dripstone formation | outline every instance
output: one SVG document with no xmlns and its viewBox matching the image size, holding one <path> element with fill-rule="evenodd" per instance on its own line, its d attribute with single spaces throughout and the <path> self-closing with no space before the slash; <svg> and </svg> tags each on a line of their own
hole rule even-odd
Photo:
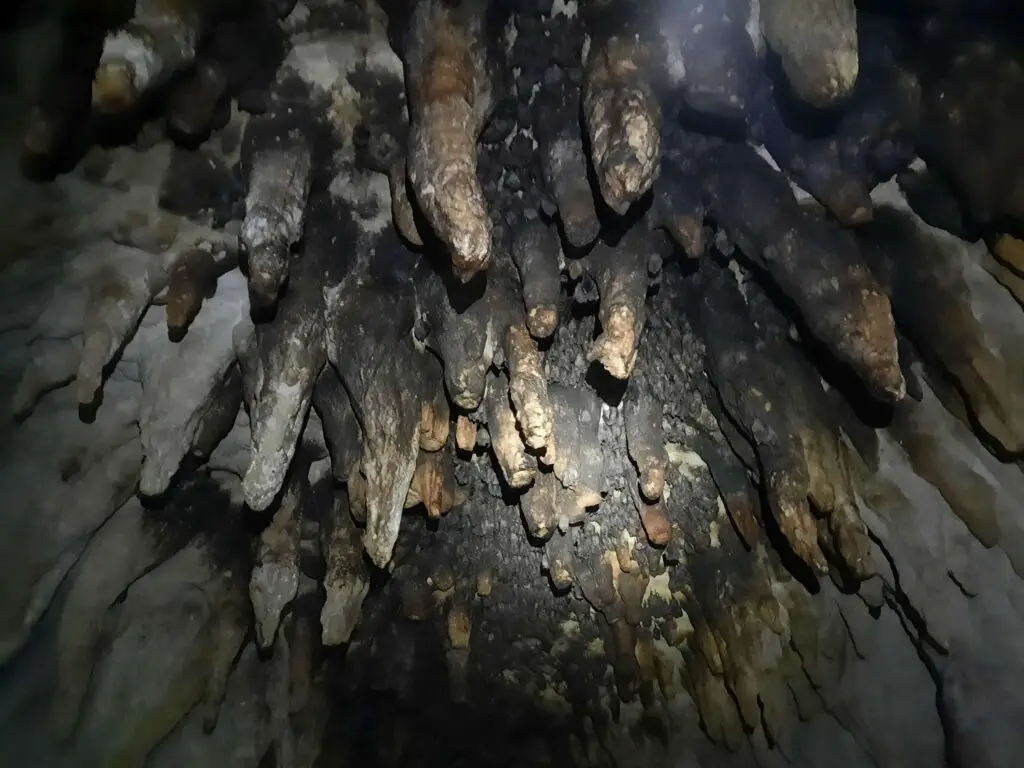
<svg viewBox="0 0 1024 768">
<path fill-rule="evenodd" d="M 53 636 L 52 753 L 98 766 L 825 765 L 803 733 L 828 718 L 832 756 L 845 766 L 1014 766 L 1021 701 L 993 682 L 1024 679 L 1018 633 L 1024 618 L 1024 357 L 1024 244 L 1013 236 L 1024 220 L 1024 76 L 1017 16 L 997 3 L 825 0 L 136 0 L 61 4 L 62 41 L 21 127 L 20 169 L 56 197 L 45 215 L 12 224 L 1 289 L 10 362 L 9 483 L 33 477 L 31 494 L 6 504 L 0 658 L 15 666 L 46 629 Z M 853 703 L 878 625 L 905 642 L 892 676 L 916 674 L 932 686 L 928 725 L 941 742 Z M 1008 609 L 985 613 L 979 594 L 1005 596 Z"/>
</svg>

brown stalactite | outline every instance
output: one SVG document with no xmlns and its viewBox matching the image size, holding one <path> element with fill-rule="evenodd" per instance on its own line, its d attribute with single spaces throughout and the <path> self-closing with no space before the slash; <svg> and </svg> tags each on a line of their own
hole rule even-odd
<svg viewBox="0 0 1024 768">
<path fill-rule="evenodd" d="M 125 437 L 115 433 L 120 464 L 77 446 L 58 462 L 59 495 L 31 501 L 22 539 L 45 538 L 46 559 L 23 558 L 35 582 L 8 575 L 17 610 L 0 613 L 4 659 L 24 645 L 72 564 L 72 547 L 93 532 L 58 621 L 58 734 L 114 762 L 178 764 L 191 729 L 259 734 L 254 763 L 478 764 L 497 754 L 525 764 L 628 764 L 699 737 L 744 759 L 788 759 L 796 725 L 824 708 L 858 740 L 866 729 L 839 699 L 870 651 L 861 611 L 906 625 L 922 657 L 960 665 L 950 627 L 962 616 L 929 603 L 950 581 L 977 606 L 991 576 L 982 546 L 1019 569 L 1024 530 L 1013 514 L 1021 440 L 1013 344 L 1023 326 L 1008 295 L 1019 260 L 1008 238 L 1019 190 L 1009 175 L 1017 140 L 981 122 L 993 109 L 962 88 L 969 71 L 992 76 L 980 93 L 1011 95 L 1022 80 L 1001 46 L 962 41 L 951 64 L 899 49 L 902 28 L 845 0 L 653 4 L 616 0 L 531 8 L 441 0 L 256 0 L 210 6 L 140 0 L 133 18 L 107 33 L 94 79 L 94 111 L 84 141 L 154 99 L 150 121 L 193 151 L 144 135 L 130 153 L 161 158 L 160 180 L 134 186 L 119 148 L 91 155 L 60 188 L 73 202 L 95 186 L 111 201 L 67 226 L 94 238 L 78 255 L 61 239 L 52 272 L 63 280 L 38 318 L 5 313 L 3 331 L 32 345 L 12 403 L 28 435 L 65 396 L 106 414 L 124 400 Z M 166 708 L 151 696 L 160 664 L 141 665 L 150 696 L 126 715 L 124 734 L 101 722 L 126 645 L 149 643 L 141 595 L 166 589 L 189 595 L 166 668 L 175 673 Z M 32 162 L 54 155 L 84 95 L 67 62 L 88 56 L 82 40 L 56 67 L 53 99 L 41 99 L 24 150 Z M 991 243 L 993 256 L 881 203 L 875 187 L 895 173 L 921 219 Z M 257 27 L 288 40 L 274 78 L 239 72 L 259 57 Z M 803 103 L 832 113 L 783 115 L 781 75 Z M 927 561 L 914 534 L 925 528 L 953 556 Z M 106 211 L 151 193 L 162 212 Z M 936 21 L 916 41 L 934 47 L 955 33 Z M 215 511 L 188 506 L 201 475 Z M 940 171 L 905 170 L 917 150 Z M 86 510 L 80 529 L 59 516 L 64 507 Z M 118 492 L 91 513 L 115 474 Z"/>
</svg>

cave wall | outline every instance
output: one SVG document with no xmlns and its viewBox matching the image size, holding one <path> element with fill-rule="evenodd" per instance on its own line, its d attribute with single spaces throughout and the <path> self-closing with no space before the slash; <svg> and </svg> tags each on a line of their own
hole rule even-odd
<svg viewBox="0 0 1024 768">
<path fill-rule="evenodd" d="M 86 326 L 89 305 L 164 268 L 199 240 L 227 260 L 238 225 L 218 228 L 163 211 L 158 200 L 179 151 L 157 131 L 145 130 L 130 146 L 91 149 L 75 170 L 41 186 L 20 176 L 13 120 L 3 127 L 3 270 L 0 274 L 0 401 L 13 404 L 3 428 L 0 644 L 0 763 L 15 765 L 260 765 L 270 749 L 280 766 L 360 759 L 350 744 L 332 744 L 330 728 L 350 736 L 362 726 L 345 717 L 376 688 L 403 688 L 407 645 L 433 647 L 446 682 L 444 633 L 450 602 L 427 602 L 425 623 L 408 624 L 405 584 L 418 584 L 444 551 L 505 589 L 481 588 L 466 599 L 477 611 L 470 657 L 478 676 L 504 672 L 530 679 L 522 694 L 480 708 L 565 729 L 578 713 L 564 687 L 539 685 L 530 668 L 553 658 L 560 638 L 571 649 L 597 642 L 595 613 L 580 596 L 554 596 L 543 573 L 543 552 L 525 540 L 518 509 L 495 496 L 490 456 L 476 456 L 466 484 L 473 492 L 435 525 L 409 521 L 389 583 L 372 585 L 370 599 L 389 608 L 365 609 L 345 661 L 321 649 L 317 587 L 305 572 L 298 577 L 296 607 L 265 644 L 251 627 L 249 573 L 254 522 L 244 503 L 252 440 L 247 412 L 217 387 L 235 365 L 239 336 L 250 330 L 248 285 L 240 268 L 225 269 L 182 339 L 171 337 L 166 303 L 138 306 L 139 328 L 122 350 L 92 366 L 103 387 L 99 407 L 81 407 L 82 355 L 97 329 Z M 656 703 L 614 703 L 613 665 L 602 655 L 588 661 L 606 677 L 600 709 L 618 712 L 592 743 L 580 735 L 581 763 L 631 765 L 841 765 L 845 766 L 1016 765 L 1024 705 L 1017 682 L 1024 679 L 1024 589 L 1019 573 L 1024 566 L 1024 478 L 1017 463 L 1000 461 L 955 414 L 920 362 L 907 366 L 921 392 L 907 418 L 877 431 L 877 464 L 853 462 L 861 479 L 858 509 L 872 536 L 872 556 L 881 573 L 855 594 L 845 594 L 828 579 L 799 608 L 816 623 L 800 654 L 807 666 L 800 695 L 794 678 L 780 678 L 779 689 L 794 689 L 769 745 L 764 727 L 752 730 L 733 751 L 711 742 L 699 724 L 698 706 L 682 686 L 660 683 Z M 915 224 L 959 265 L 971 290 L 966 305 L 1005 350 L 1024 334 L 1019 302 L 995 277 L 988 247 L 930 227 L 911 212 Z M 375 758 L 382 765 L 402 759 L 394 743 L 425 744 L 431 733 L 472 742 L 480 723 L 462 710 L 423 713 L 422 731 L 387 722 L 386 710 L 367 703 Z M 332 470 L 322 436 L 300 448 L 298 463 L 315 493 L 304 502 L 329 509 L 338 503 L 319 492 Z M 238 112 L 211 140 L 221 157 L 236 158 L 243 120 Z M 876 204 L 908 209 L 899 187 L 891 181 L 871 193 Z M 137 489 L 168 487 L 173 475 L 181 485 L 164 504 L 138 500 Z M 548 764 L 560 758 L 541 737 L 531 753 L 512 764 Z M 609 501 L 608 518 L 585 522 L 579 535 L 619 520 Z M 384 682 L 355 685 L 368 668 Z M 446 592 L 434 572 L 428 593 Z M 664 726 L 649 729 L 652 709 Z"/>
</svg>

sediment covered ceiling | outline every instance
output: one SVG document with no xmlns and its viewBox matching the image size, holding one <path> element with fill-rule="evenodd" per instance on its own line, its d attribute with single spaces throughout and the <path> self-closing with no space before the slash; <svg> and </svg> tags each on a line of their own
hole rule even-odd
<svg viewBox="0 0 1024 768">
<path fill-rule="evenodd" d="M 17 764 L 54 766 L 573 765 L 1016 766 L 1021 745 L 1024 606 L 1024 388 L 1024 244 L 1012 235 L 1024 215 L 1020 22 L 999 3 L 821 0 L 507 0 L 219 0 L 65 1 L 61 13 L 55 62 L 40 64 L 43 37 L 14 29 L 22 81 L 35 84 L 17 145 L 6 141 L 4 161 L 27 177 L 4 182 L 2 391 L 12 403 L 4 443 L 0 624 L 0 753 Z"/>
</svg>

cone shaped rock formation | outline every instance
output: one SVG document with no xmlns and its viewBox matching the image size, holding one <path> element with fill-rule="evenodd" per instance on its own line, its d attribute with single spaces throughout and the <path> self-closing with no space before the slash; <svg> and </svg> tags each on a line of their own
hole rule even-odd
<svg viewBox="0 0 1024 768">
<path fill-rule="evenodd" d="M 61 31 L 50 61 L 17 54 L 35 95 L 5 156 L 26 177 L 9 182 L 0 289 L 7 427 L 0 633 L 0 762 L 54 766 L 587 765 L 614 766 L 743 765 L 1016 766 L 1024 706 L 1024 463 L 1024 246 L 1021 242 L 1024 70 L 1018 18 L 998 3 L 825 0 L 137 0 L 133 3 L 67 0 L 43 26 Z M 32 38 L 12 9 L 10 40 Z"/>
</svg>

